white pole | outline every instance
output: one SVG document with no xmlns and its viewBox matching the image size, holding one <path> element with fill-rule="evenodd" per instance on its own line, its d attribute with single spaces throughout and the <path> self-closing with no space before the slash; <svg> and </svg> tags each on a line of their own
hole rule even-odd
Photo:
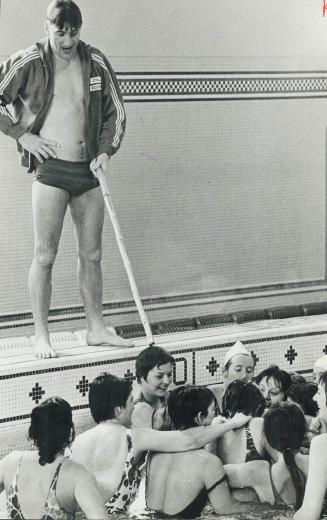
<svg viewBox="0 0 327 520">
<path fill-rule="evenodd" d="M 131 265 L 128 257 L 123 238 L 117 216 L 109 194 L 109 190 L 104 173 L 102 171 L 100 167 L 96 173 L 96 175 L 99 181 L 105 202 L 115 234 L 116 240 L 123 262 L 128 278 L 135 303 L 140 316 L 140 318 L 144 328 L 146 336 L 150 345 L 154 343 L 153 337 L 149 322 L 143 306 L 135 280 Z"/>
</svg>

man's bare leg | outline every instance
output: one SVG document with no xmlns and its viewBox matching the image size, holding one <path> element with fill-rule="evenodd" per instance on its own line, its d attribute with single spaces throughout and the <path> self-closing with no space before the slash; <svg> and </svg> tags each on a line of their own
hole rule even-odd
<svg viewBox="0 0 327 520">
<path fill-rule="evenodd" d="M 104 216 L 104 205 L 103 198 L 100 187 L 89 190 L 78 197 L 72 197 L 70 203 L 70 207 L 75 229 L 78 251 L 78 277 L 80 289 L 84 304 L 87 324 L 87 333 L 86 340 L 89 345 L 109 345 L 121 347 L 129 347 L 134 346 L 132 342 L 118 336 L 112 328 L 106 328 L 103 320 L 102 307 L 102 296 L 103 292 L 102 283 L 101 258 L 101 245 L 102 231 Z"/>
<path fill-rule="evenodd" d="M 48 316 L 50 304 L 51 292 L 51 282 L 52 268 L 56 257 L 65 214 L 67 207 L 69 198 L 69 194 L 64 190 L 44 185 L 34 180 L 32 190 L 32 201 L 34 232 L 34 256 L 29 274 L 29 291 L 35 327 L 35 334 L 33 348 L 35 357 L 45 358 L 56 357 L 57 354 L 50 343 L 48 327 Z"/>
</svg>

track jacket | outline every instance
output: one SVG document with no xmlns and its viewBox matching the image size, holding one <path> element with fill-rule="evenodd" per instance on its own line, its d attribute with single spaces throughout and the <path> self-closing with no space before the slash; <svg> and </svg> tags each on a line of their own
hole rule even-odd
<svg viewBox="0 0 327 520">
<path fill-rule="evenodd" d="M 34 134 L 39 134 L 44 122 L 51 103 L 54 91 L 54 71 L 52 59 L 52 51 L 47 37 L 28 48 L 17 52 L 0 66 L 0 131 L 16 140 L 27 131 Z M 79 41 L 78 50 L 81 61 L 84 85 L 86 122 L 85 139 L 88 156 L 92 159 L 99 154 L 104 152 L 111 156 L 118 150 L 125 131 L 126 118 L 121 94 L 115 74 L 105 56 L 99 50 Z M 17 147 L 22 155 L 22 165 L 28 167 L 28 172 L 33 172 L 35 159 L 33 155 L 28 152 L 17 142 Z"/>
</svg>

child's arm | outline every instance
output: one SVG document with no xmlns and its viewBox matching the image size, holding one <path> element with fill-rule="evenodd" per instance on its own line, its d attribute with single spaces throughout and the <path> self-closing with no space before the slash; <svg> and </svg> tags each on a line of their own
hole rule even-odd
<svg viewBox="0 0 327 520">
<path fill-rule="evenodd" d="M 241 464 L 233 464 L 223 465 L 228 479 L 229 486 L 232 488 L 250 488 L 254 489 L 261 503 L 264 502 L 273 505 L 275 501 L 270 479 L 269 464 L 267 461 L 253 461 Z"/>
<path fill-rule="evenodd" d="M 213 424 L 209 426 L 196 427 L 182 431 L 158 431 L 148 428 L 136 428 L 132 430 L 134 453 L 145 451 L 177 452 L 193 450 L 201 448 L 232 429 L 239 428 L 248 422 L 250 417 L 238 413 L 231 419 L 222 424 Z"/>
</svg>

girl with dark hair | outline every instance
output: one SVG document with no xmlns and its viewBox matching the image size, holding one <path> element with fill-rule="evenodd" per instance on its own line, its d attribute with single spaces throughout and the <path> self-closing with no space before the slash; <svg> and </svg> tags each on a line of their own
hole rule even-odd
<svg viewBox="0 0 327 520">
<path fill-rule="evenodd" d="M 255 381 L 259 387 L 260 390 L 266 401 L 266 407 L 269 408 L 272 404 L 287 400 L 286 399 L 286 393 L 288 389 L 292 384 L 292 380 L 290 375 L 285 371 L 281 369 L 276 365 L 271 365 L 266 369 L 261 372 L 256 376 Z"/>
<path fill-rule="evenodd" d="M 171 426 L 166 404 L 169 391 L 172 386 L 174 359 L 170 353 L 161 347 L 152 345 L 142 350 L 136 358 L 135 367 L 138 387 L 134 394 L 134 398 L 135 408 L 133 413 L 132 422 L 133 428 L 154 427 L 157 429 L 170 430 Z"/>
<path fill-rule="evenodd" d="M 223 411 L 223 415 L 227 418 L 231 418 L 237 413 L 241 413 L 252 416 L 250 421 L 241 428 L 236 430 L 232 430 L 217 440 L 217 453 L 224 464 L 230 464 L 246 462 L 253 460 L 261 460 L 274 457 L 273 451 L 267 443 L 265 438 L 262 434 L 263 430 L 263 419 L 261 418 L 265 409 L 265 400 L 256 384 L 247 380 L 234 380 L 228 387 L 223 397 L 222 405 Z"/>
<path fill-rule="evenodd" d="M 147 487 L 146 492 L 147 505 L 150 509 L 170 517 L 190 519 L 200 515 L 202 510 L 209 500 L 215 512 L 222 514 L 230 514 L 249 510 L 248 505 L 240 503 L 232 498 L 226 481 L 226 476 L 221 461 L 214 455 L 202 449 L 180 453 L 153 453 L 148 463 Z M 197 426 L 210 425 L 215 415 L 216 409 L 216 400 L 212 392 L 207 387 L 183 386 L 177 388 L 171 392 L 168 398 L 168 411 L 175 428 L 183 431 Z"/>
<path fill-rule="evenodd" d="M 309 427 L 310 432 L 314 435 L 323 433 L 327 433 L 327 371 L 321 372 L 317 375 L 318 383 L 317 391 L 314 396 L 313 399 L 317 404 L 319 411 L 317 417 L 312 420 Z"/>
<path fill-rule="evenodd" d="M 305 382 L 307 383 L 292 384 L 289 388 L 286 393 L 287 400 L 294 403 L 299 405 L 305 415 L 311 418 L 316 416 L 318 411 L 318 407 L 317 403 L 314 398 L 317 392 L 318 386 L 314 383 Z"/>
<path fill-rule="evenodd" d="M 53 520 L 69 520 L 74 518 L 75 512 L 81 509 L 87 518 L 105 519 L 107 515 L 95 479 L 88 470 L 64 456 L 64 451 L 74 439 L 74 428 L 72 418 L 72 411 L 68 402 L 58 397 L 54 397 L 46 400 L 34 408 L 31 415 L 31 422 L 28 435 L 36 447 L 38 451 L 13 452 L 3 458 L 0 464 L 0 492 L 6 489 L 7 499 L 8 517 L 17 520 L 23 520 L 27 518 Z"/>
<path fill-rule="evenodd" d="M 228 477 L 230 486 L 234 488 L 251 487 L 255 490 L 261 502 L 267 502 L 275 504 L 295 505 L 296 509 L 300 508 L 303 500 L 306 477 L 308 470 L 308 456 L 301 454 L 300 450 L 306 430 L 306 424 L 303 412 L 298 405 L 282 402 L 271 406 L 264 418 L 264 434 L 269 444 L 277 452 L 277 461 L 272 464 L 266 461 L 255 461 L 240 465 L 228 465 L 224 467 Z"/>
</svg>

